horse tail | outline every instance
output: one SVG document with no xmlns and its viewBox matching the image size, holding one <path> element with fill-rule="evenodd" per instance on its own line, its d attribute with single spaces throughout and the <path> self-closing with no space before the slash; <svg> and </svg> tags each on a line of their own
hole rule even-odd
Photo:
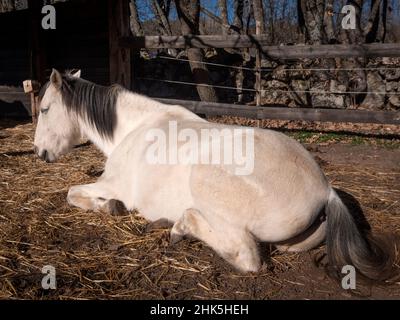
<svg viewBox="0 0 400 320">
<path fill-rule="evenodd" d="M 326 239 L 327 253 L 330 268 L 333 268 L 337 276 L 344 265 L 352 265 L 362 275 L 372 280 L 381 281 L 385 280 L 393 275 L 394 267 L 394 251 L 381 241 L 372 236 L 369 230 L 364 230 L 357 222 L 334 190 L 331 189 L 326 209 L 327 223 Z"/>
</svg>

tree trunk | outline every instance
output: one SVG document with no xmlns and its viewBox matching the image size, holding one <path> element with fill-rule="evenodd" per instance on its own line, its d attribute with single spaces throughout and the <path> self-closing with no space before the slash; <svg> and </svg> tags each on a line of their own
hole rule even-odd
<svg viewBox="0 0 400 320">
<path fill-rule="evenodd" d="M 263 34 L 265 29 L 265 25 L 264 10 L 262 0 L 253 0 L 253 7 L 254 17 L 256 25 L 256 34 Z"/>
<path fill-rule="evenodd" d="M 228 19 L 227 6 L 226 0 L 218 0 L 219 7 L 221 11 L 222 29 L 222 33 L 223 35 L 227 35 L 230 27 Z"/>
<path fill-rule="evenodd" d="M 152 0 L 152 5 L 154 13 L 157 18 L 161 31 L 163 35 L 171 36 L 172 32 L 168 18 L 169 14 L 170 6 L 170 1 L 165 2 L 162 0 Z M 169 48 L 167 51 L 169 55 L 175 57 L 179 54 L 177 50 L 173 48 Z"/>
<path fill-rule="evenodd" d="M 234 14 L 233 29 L 236 33 L 241 34 L 243 31 L 243 10 L 244 6 L 243 1 L 245 0 L 234 0 Z"/>
<path fill-rule="evenodd" d="M 347 5 L 352 5 L 355 7 L 356 19 L 356 30 L 351 29 L 347 30 L 341 29 L 340 37 L 343 44 L 361 44 L 365 42 L 365 37 L 361 25 L 361 15 L 364 3 L 364 0 L 347 0 Z M 361 92 L 367 91 L 367 73 L 363 70 L 359 70 L 352 72 L 347 72 L 339 71 L 339 81 L 348 88 L 348 91 Z M 343 68 L 361 68 L 365 67 L 367 60 L 364 58 L 356 58 L 354 59 L 349 59 L 343 60 Z M 356 94 L 349 97 L 353 100 L 353 104 L 360 104 L 364 99 L 366 94 Z"/>
<path fill-rule="evenodd" d="M 130 8 L 131 17 L 130 18 L 131 26 L 131 30 L 134 36 L 143 36 L 144 34 L 138 15 L 136 3 L 136 0 L 131 0 L 129 4 Z"/>
<path fill-rule="evenodd" d="M 256 24 L 256 35 L 264 34 L 265 30 L 265 26 L 264 11 L 263 7 L 262 0 L 253 0 L 253 7 L 254 17 Z M 257 106 L 261 105 L 261 77 L 262 55 L 259 49 L 257 47 L 256 58 L 256 67 L 257 69 L 255 74 L 256 78 L 255 86 L 256 92 L 256 104 Z"/>
<path fill-rule="evenodd" d="M 335 33 L 333 17 L 334 17 L 334 7 L 333 0 L 327 0 L 324 18 L 324 22 L 325 32 L 327 40 L 327 42 L 331 44 L 336 43 L 336 37 Z"/>
<path fill-rule="evenodd" d="M 172 35 L 172 33 L 168 19 L 168 15 L 169 13 L 168 11 L 164 11 L 159 2 L 161 0 L 152 0 L 152 4 L 154 13 L 158 19 L 160 27 L 161 27 L 163 35 L 168 35 L 168 36 Z"/>
<path fill-rule="evenodd" d="M 380 7 L 382 0 L 371 0 L 371 9 L 367 24 L 364 30 L 365 37 L 366 43 L 373 43 L 377 37 L 379 25 L 380 17 Z"/>
<path fill-rule="evenodd" d="M 233 25 L 231 25 L 231 30 L 237 34 L 243 34 L 243 16 L 244 4 L 244 0 L 234 0 L 234 14 Z M 242 68 L 234 69 L 235 82 L 237 97 L 236 102 L 242 103 L 243 99 L 243 90 L 244 73 Z M 243 58 L 247 49 L 237 49 L 238 53 L 239 51 Z M 238 67 L 244 64 L 242 63 Z"/>
<path fill-rule="evenodd" d="M 299 16 L 299 20 L 301 20 L 301 25 L 305 34 L 306 42 L 310 44 L 322 44 L 327 42 L 326 39 L 324 27 L 325 7 L 325 0 L 299 0 L 298 3 L 299 6 L 298 9 L 300 12 Z"/>
<path fill-rule="evenodd" d="M 303 33 L 305 36 L 305 42 L 309 44 L 325 44 L 335 40 L 335 34 L 333 28 L 333 22 L 332 18 L 333 10 L 333 0 L 298 0 L 299 24 Z M 332 78 L 332 74 L 324 70 L 319 70 L 321 71 L 312 72 L 312 79 L 313 87 L 319 91 L 329 91 L 332 84 L 335 83 Z M 331 103 L 331 101 L 336 98 L 329 94 L 311 93 L 307 96 L 313 106 L 323 105 Z M 335 67 L 335 59 L 317 59 L 313 64 L 314 69 L 315 68 L 327 69 Z"/>
<path fill-rule="evenodd" d="M 267 4 L 265 11 L 267 11 L 267 27 L 271 41 L 270 42 L 271 44 L 275 44 L 275 4 L 274 0 L 269 0 L 266 2 Z M 287 1 L 284 1 L 282 5 L 281 20 L 284 21 L 285 19 L 284 15 L 286 11 L 287 5 Z"/>
<path fill-rule="evenodd" d="M 382 17 L 382 29 L 381 42 L 384 43 L 386 39 L 387 31 L 387 22 L 388 4 L 388 0 L 383 0 Z"/>
<path fill-rule="evenodd" d="M 247 34 L 248 34 L 251 20 L 253 13 L 253 7 L 251 3 L 251 0 L 244 0 L 244 33 Z"/>
<path fill-rule="evenodd" d="M 189 48 L 187 51 L 190 64 L 194 80 L 198 84 L 197 89 L 201 101 L 218 102 L 217 95 L 213 87 L 203 86 L 201 84 L 211 85 L 209 73 L 205 64 L 197 61 L 204 61 L 204 54 L 202 50 L 197 48 Z M 178 16 L 181 24 L 182 34 L 185 35 L 194 35 L 199 34 L 199 27 L 200 5 L 199 0 L 175 0 Z"/>
</svg>

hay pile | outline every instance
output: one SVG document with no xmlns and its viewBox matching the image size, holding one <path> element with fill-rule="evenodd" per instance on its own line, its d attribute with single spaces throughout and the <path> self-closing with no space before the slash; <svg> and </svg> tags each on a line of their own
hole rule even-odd
<svg viewBox="0 0 400 320">
<path fill-rule="evenodd" d="M 66 200 L 67 190 L 73 185 L 94 182 L 102 171 L 105 157 L 91 145 L 80 146 L 54 164 L 46 164 L 32 153 L 33 129 L 32 124 L 16 125 L 4 122 L 0 137 L 0 298 L 51 299 L 126 298 L 137 299 L 240 299 L 293 298 L 347 298 L 350 294 L 345 292 L 325 276 L 324 272 L 312 266 L 310 254 L 281 254 L 273 251 L 262 271 L 255 275 L 237 273 L 204 244 L 194 240 L 186 240 L 173 247 L 169 246 L 169 230 L 155 230 L 146 233 L 146 222 L 133 212 L 120 216 L 89 212 L 67 206 Z M 324 169 L 335 185 L 351 193 L 361 201 L 373 226 L 386 231 L 395 231 L 400 234 L 400 200 L 399 172 L 387 171 L 376 172 L 372 169 L 326 164 Z M 41 285 L 41 267 L 51 265 L 56 268 L 57 290 L 42 290 Z M 374 297 L 385 297 L 400 296 L 399 284 L 383 289 L 378 288 L 370 292 Z"/>
</svg>

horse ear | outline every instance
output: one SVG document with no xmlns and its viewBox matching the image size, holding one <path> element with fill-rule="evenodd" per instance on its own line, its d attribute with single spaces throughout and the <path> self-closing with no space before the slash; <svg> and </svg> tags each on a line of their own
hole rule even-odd
<svg viewBox="0 0 400 320">
<path fill-rule="evenodd" d="M 81 70 L 79 69 L 77 70 L 73 70 L 71 74 L 71 76 L 79 78 L 81 77 Z"/>
<path fill-rule="evenodd" d="M 52 72 L 50 77 L 50 81 L 57 89 L 61 89 L 62 83 L 62 77 L 60 73 L 56 69 L 52 69 Z"/>
</svg>

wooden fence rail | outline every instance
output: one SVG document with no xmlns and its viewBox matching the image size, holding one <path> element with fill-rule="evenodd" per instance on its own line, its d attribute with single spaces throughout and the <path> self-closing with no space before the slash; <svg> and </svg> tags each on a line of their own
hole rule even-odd
<svg viewBox="0 0 400 320">
<path fill-rule="evenodd" d="M 244 105 L 234 105 L 223 103 L 216 103 L 200 101 L 194 101 L 171 99 L 157 99 L 158 101 L 169 104 L 181 105 L 195 113 L 212 116 L 219 116 L 224 115 L 244 117 L 254 119 L 268 119 L 291 120 L 334 122 L 368 123 L 387 124 L 391 124 L 400 125 L 400 112 L 384 111 L 354 110 L 343 109 L 301 108 L 275 107 L 259 107 Z"/>
<path fill-rule="evenodd" d="M 400 43 L 382 44 L 383 43 L 349 45 L 345 44 L 325 45 L 268 46 L 268 35 L 187 35 L 185 36 L 160 36 L 124 37 L 119 39 L 119 46 L 137 50 L 142 48 L 151 49 L 179 48 L 183 49 L 188 48 L 255 48 L 259 52 L 263 52 L 267 57 L 281 59 L 328 58 L 382 57 L 400 57 Z M 202 101 L 192 101 L 168 99 L 157 99 L 165 103 L 181 105 L 198 114 L 213 115 L 228 115 L 245 117 L 257 119 L 303 120 L 310 121 L 367 123 L 390 124 L 400 125 L 400 112 L 359 110 L 310 108 L 292 108 L 273 106 L 260 107 L 260 106 L 253 107 L 245 105 L 234 105 L 223 103 L 214 103 Z"/>
<path fill-rule="evenodd" d="M 328 58 L 339 57 L 343 58 L 358 57 L 400 57 L 400 43 L 381 44 L 383 43 L 351 45 L 342 44 L 326 45 L 311 45 L 275 46 L 268 46 L 268 37 L 265 35 L 229 35 L 225 36 L 219 35 L 188 35 L 186 36 L 155 36 L 133 37 L 123 37 L 119 39 L 119 45 L 125 48 L 138 49 L 145 48 L 150 49 L 179 48 L 183 49 L 188 48 L 256 48 L 262 51 L 266 55 L 272 58 L 290 59 L 313 58 Z"/>
</svg>

